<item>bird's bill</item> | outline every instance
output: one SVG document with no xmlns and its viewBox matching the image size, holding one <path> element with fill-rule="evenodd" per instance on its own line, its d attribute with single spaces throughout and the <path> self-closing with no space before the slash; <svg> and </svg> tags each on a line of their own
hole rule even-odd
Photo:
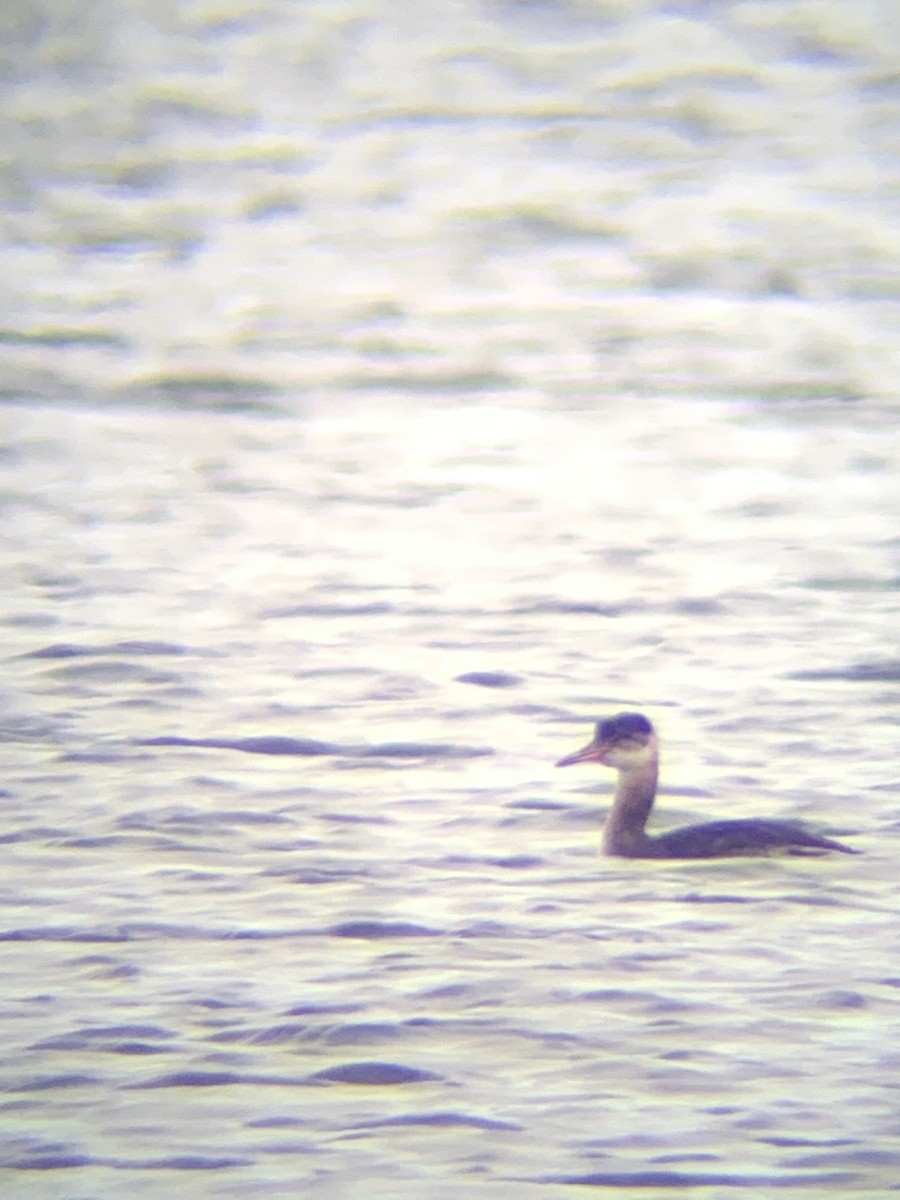
<svg viewBox="0 0 900 1200">
<path fill-rule="evenodd" d="M 604 762 L 606 753 L 611 749 L 610 743 L 594 740 L 579 750 L 559 760 L 555 765 L 561 767 L 587 762 Z"/>
</svg>

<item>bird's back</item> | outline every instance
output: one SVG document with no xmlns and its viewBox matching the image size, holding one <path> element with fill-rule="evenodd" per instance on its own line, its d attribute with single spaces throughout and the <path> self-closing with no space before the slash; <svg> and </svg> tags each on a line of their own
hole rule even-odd
<svg viewBox="0 0 900 1200">
<path fill-rule="evenodd" d="M 774 820 L 737 819 L 710 822 L 673 830 L 651 840 L 662 848 L 662 856 L 676 858 L 704 858 L 734 856 L 764 856 L 773 854 L 818 855 L 832 850 L 855 855 L 857 851 L 835 840 L 814 834 L 793 823 Z"/>
</svg>

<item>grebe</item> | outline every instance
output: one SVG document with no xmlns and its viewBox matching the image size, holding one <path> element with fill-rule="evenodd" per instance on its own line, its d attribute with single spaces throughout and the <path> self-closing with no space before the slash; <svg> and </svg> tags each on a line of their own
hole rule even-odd
<svg viewBox="0 0 900 1200">
<path fill-rule="evenodd" d="M 556 765 L 561 767 L 583 762 L 598 762 L 616 769 L 618 776 L 613 803 L 604 828 L 603 852 L 608 855 L 641 858 L 704 858 L 745 855 L 766 855 L 779 852 L 797 855 L 813 855 L 831 851 L 859 853 L 840 842 L 813 834 L 790 822 L 762 819 L 721 820 L 677 829 L 656 837 L 647 836 L 645 827 L 655 799 L 659 756 L 656 734 L 649 720 L 643 714 L 624 712 L 597 723 L 594 740 L 582 749 L 560 760 Z"/>
</svg>

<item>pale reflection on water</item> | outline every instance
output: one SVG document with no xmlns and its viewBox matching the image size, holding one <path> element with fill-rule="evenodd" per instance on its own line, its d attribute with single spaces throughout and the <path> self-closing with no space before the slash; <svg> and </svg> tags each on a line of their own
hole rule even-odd
<svg viewBox="0 0 900 1200">
<path fill-rule="evenodd" d="M 897 889 L 891 846 L 896 834 L 896 630 L 900 461 L 876 414 L 848 408 L 785 411 L 699 402 L 425 407 L 388 398 L 363 406 L 333 397 L 329 409 L 282 417 L 7 410 L 3 464 L 6 676 L 3 925 L 4 1159 L 44 1196 L 64 1177 L 70 1195 L 150 1194 L 191 1167 L 205 1196 L 265 1185 L 276 1196 L 312 1182 L 326 1195 L 349 1195 L 360 1177 L 385 1181 L 375 1195 L 440 1197 L 474 1178 L 530 1197 L 569 1184 L 753 1189 L 883 1188 L 896 1175 Z M 629 704 L 649 711 L 664 734 L 664 786 L 655 827 L 736 814 L 808 819 L 865 851 L 859 859 L 665 863 L 605 861 L 596 854 L 610 779 L 552 771 L 597 715 Z"/>
</svg>

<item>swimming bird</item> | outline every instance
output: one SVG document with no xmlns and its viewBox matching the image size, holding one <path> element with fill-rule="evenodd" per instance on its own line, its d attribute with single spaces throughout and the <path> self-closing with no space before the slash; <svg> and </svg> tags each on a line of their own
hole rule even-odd
<svg viewBox="0 0 900 1200">
<path fill-rule="evenodd" d="M 743 855 L 762 856 L 771 854 L 816 855 L 834 851 L 854 854 L 859 852 L 835 840 L 810 833 L 799 825 L 781 820 L 757 819 L 720 820 L 681 828 L 654 837 L 646 834 L 645 827 L 655 800 L 658 776 L 659 750 L 656 734 L 651 722 L 641 713 L 623 712 L 597 723 L 594 739 L 586 746 L 556 763 L 560 767 L 585 762 L 597 762 L 614 768 L 618 773 L 613 803 L 604 828 L 603 851 L 607 855 L 640 858 L 706 858 Z"/>
</svg>

